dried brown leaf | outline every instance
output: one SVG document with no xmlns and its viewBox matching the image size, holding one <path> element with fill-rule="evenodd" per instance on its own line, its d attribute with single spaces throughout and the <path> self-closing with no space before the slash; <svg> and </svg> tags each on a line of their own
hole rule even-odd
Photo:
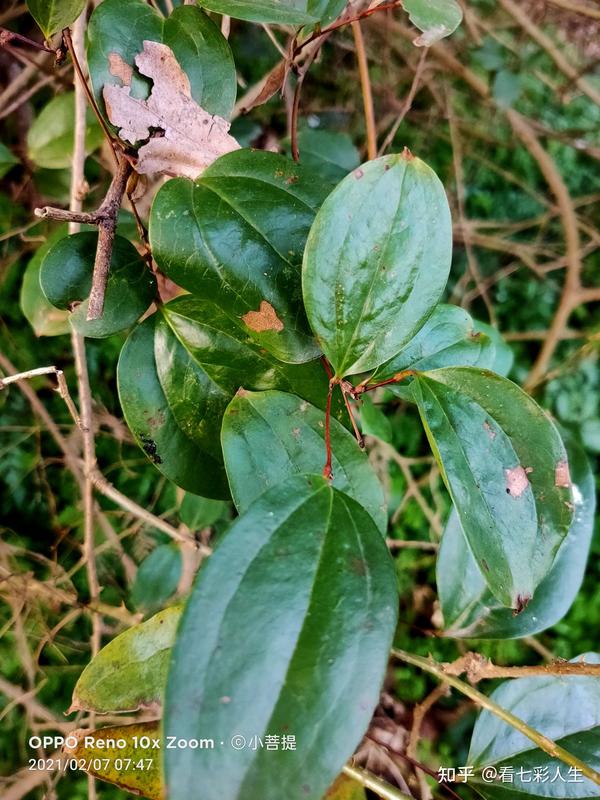
<svg viewBox="0 0 600 800">
<path fill-rule="evenodd" d="M 140 73 L 153 81 L 153 88 L 147 100 L 131 97 L 131 86 L 106 85 L 103 94 L 109 121 L 120 129 L 120 137 L 131 144 L 149 139 L 138 151 L 137 171 L 142 174 L 158 173 L 195 178 L 212 162 L 226 153 L 239 148 L 239 144 L 229 133 L 229 123 L 223 118 L 208 114 L 192 97 L 189 79 L 178 63 L 171 49 L 164 44 L 152 41 L 143 41 L 143 51 L 134 58 Z M 124 80 L 126 73 L 113 54 L 109 58 L 111 69 Z M 163 134 L 155 136 L 156 130 Z"/>
</svg>

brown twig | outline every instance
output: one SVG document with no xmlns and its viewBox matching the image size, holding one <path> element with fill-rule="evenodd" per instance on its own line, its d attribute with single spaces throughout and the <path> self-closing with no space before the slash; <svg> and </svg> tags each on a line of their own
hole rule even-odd
<svg viewBox="0 0 600 800">
<path fill-rule="evenodd" d="M 489 659 L 475 652 L 468 652 L 452 663 L 440 665 L 446 675 L 458 676 L 465 673 L 470 683 L 475 684 L 484 679 L 515 678 L 538 676 L 557 676 L 574 675 L 600 677 L 600 664 L 578 661 L 574 662 L 557 660 L 534 666 L 499 666 L 492 663 Z"/>
<path fill-rule="evenodd" d="M 428 48 L 424 47 L 422 50 L 409 91 L 398 116 L 385 138 L 379 150 L 379 155 L 383 154 L 392 143 L 404 119 L 412 107 L 413 102 L 419 87 L 426 61 L 428 52 Z"/>
<path fill-rule="evenodd" d="M 362 32 L 361 26 L 359 21 L 352 21 L 351 26 L 355 44 L 357 61 L 358 65 L 363 103 L 367 142 L 367 156 L 369 160 L 376 158 L 377 154 L 377 136 L 373 100 L 366 49 Z"/>
<path fill-rule="evenodd" d="M 18 33 L 4 28 L 0 28 L 0 47 L 4 47 L 13 43 L 13 42 L 26 45 L 27 46 L 50 54 L 56 55 L 57 51 Z"/>
</svg>

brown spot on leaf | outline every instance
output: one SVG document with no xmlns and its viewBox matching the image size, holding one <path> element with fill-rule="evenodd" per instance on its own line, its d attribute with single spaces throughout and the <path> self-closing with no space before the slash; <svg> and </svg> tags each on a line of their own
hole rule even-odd
<svg viewBox="0 0 600 800">
<path fill-rule="evenodd" d="M 364 175 L 364 171 L 363 170 L 359 168 L 354 171 L 354 176 L 357 180 L 361 179 Z"/>
<path fill-rule="evenodd" d="M 113 52 L 108 56 L 110 74 L 118 78 L 122 81 L 123 86 L 130 86 L 133 74 L 133 67 L 124 61 L 120 54 Z"/>
<path fill-rule="evenodd" d="M 525 610 L 531 599 L 531 596 L 527 595 L 523 595 L 519 594 L 516 599 L 515 607 L 513 611 L 513 616 L 517 616 Z"/>
<path fill-rule="evenodd" d="M 486 421 L 485 421 L 483 426 L 492 441 L 496 438 L 497 434 L 493 429 L 490 424 Z"/>
<path fill-rule="evenodd" d="M 242 319 L 248 328 L 258 333 L 268 331 L 273 331 L 280 332 L 284 327 L 283 323 L 278 317 L 272 305 L 264 300 L 260 304 L 259 311 L 250 311 L 243 315 Z"/>
<path fill-rule="evenodd" d="M 563 488 L 571 488 L 571 481 L 568 462 L 563 460 L 558 462 L 555 469 L 555 486 Z"/>
<path fill-rule="evenodd" d="M 401 154 L 404 159 L 408 161 L 413 159 L 415 157 L 414 156 L 408 147 L 405 146 L 403 149 L 402 154 Z"/>
<path fill-rule="evenodd" d="M 532 471 L 532 467 L 524 468 L 520 465 L 510 469 L 505 469 L 506 483 L 506 492 L 513 497 L 519 497 L 525 492 L 529 485 L 529 481 L 527 475 Z"/>
</svg>

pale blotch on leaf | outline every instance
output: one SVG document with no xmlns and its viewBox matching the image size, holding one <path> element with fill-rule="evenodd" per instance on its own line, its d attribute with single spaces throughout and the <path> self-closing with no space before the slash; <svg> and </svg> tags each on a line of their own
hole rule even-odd
<svg viewBox="0 0 600 800">
<path fill-rule="evenodd" d="M 259 311 L 250 311 L 241 317 L 248 328 L 257 333 L 268 331 L 280 332 L 284 327 L 283 323 L 278 317 L 272 305 L 268 302 L 264 300 L 260 302 Z"/>
<path fill-rule="evenodd" d="M 130 86 L 133 75 L 133 70 L 132 66 L 125 62 L 121 56 L 118 53 L 114 52 L 109 54 L 109 70 L 111 75 L 120 79 L 124 86 Z"/>
<path fill-rule="evenodd" d="M 450 34 L 453 31 L 441 23 L 440 25 L 434 26 L 425 31 L 419 36 L 413 40 L 413 44 L 418 47 L 428 47 L 434 44 Z"/>
<path fill-rule="evenodd" d="M 532 467 L 524 468 L 520 465 L 510 469 L 505 469 L 506 483 L 507 493 L 514 497 L 519 497 L 525 492 L 529 485 L 529 481 L 527 475 L 532 471 Z"/>
<path fill-rule="evenodd" d="M 558 462 L 555 469 L 555 486 L 561 488 L 571 488 L 571 481 L 568 462 L 563 460 Z"/>
<path fill-rule="evenodd" d="M 178 63 L 171 49 L 164 44 L 152 41 L 143 41 L 143 51 L 135 57 L 135 63 L 140 73 L 153 81 L 153 87 L 148 98 L 144 100 L 130 96 L 131 88 L 125 80 L 131 78 L 122 59 L 114 52 L 109 58 L 111 73 L 123 81 L 123 86 L 105 85 L 103 93 L 107 114 L 111 123 L 120 129 L 119 136 L 130 144 L 149 139 L 138 151 L 137 172 L 141 174 L 160 173 L 194 179 L 209 165 L 222 155 L 239 148 L 238 142 L 228 133 L 230 125 L 225 119 L 208 114 L 192 97 L 189 79 Z M 162 136 L 154 136 L 153 131 L 162 131 Z"/>
</svg>

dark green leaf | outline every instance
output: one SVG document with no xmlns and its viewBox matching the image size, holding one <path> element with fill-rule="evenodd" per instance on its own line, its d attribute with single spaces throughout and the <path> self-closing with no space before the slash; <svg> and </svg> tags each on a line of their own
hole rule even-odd
<svg viewBox="0 0 600 800">
<path fill-rule="evenodd" d="M 276 360 L 249 339 L 240 320 L 227 314 L 211 301 L 185 296 L 168 303 L 158 314 L 146 320 L 133 331 L 123 349 L 118 366 L 118 381 L 121 404 L 129 427 L 146 454 L 167 477 L 188 491 L 215 499 L 225 499 L 229 497 L 219 438 L 223 413 L 240 386 L 258 390 L 276 388 L 297 393 L 305 399 L 319 405 L 325 402 L 327 391 L 327 376 L 318 362 L 304 365 L 287 365 Z"/>
<path fill-rule="evenodd" d="M 590 780 L 569 770 L 567 765 L 538 748 L 527 737 L 486 710 L 480 713 L 473 732 L 467 763 L 475 768 L 475 777 L 469 780 L 491 800 L 508 800 L 546 797 L 563 800 L 571 798 L 600 798 L 600 788 Z M 491 695 L 492 700 L 524 721 L 531 727 L 550 738 L 594 769 L 600 770 L 600 680 L 596 677 L 571 675 L 523 678 L 502 683 Z M 480 770 L 485 766 L 494 766 L 498 771 L 512 767 L 513 778 L 511 782 L 489 784 L 482 782 Z M 596 664 L 600 663 L 600 656 L 595 653 L 586 653 L 572 660 Z M 547 780 L 533 778 L 533 772 L 539 770 L 540 775 L 548 775 Z"/>
<path fill-rule="evenodd" d="M 403 7 L 408 13 L 411 21 L 423 34 L 414 41 L 419 46 L 429 46 L 453 33 L 460 24 L 463 16 L 461 8 L 456 0 L 403 0 Z"/>
<path fill-rule="evenodd" d="M 386 156 L 365 164 L 345 178 L 329 196 L 318 213 L 309 235 L 304 258 L 303 277 L 304 300 L 311 325 L 326 355 L 339 376 L 361 372 L 375 368 L 396 354 L 415 334 L 433 311 L 445 286 L 449 271 L 452 245 L 450 213 L 443 187 L 436 175 L 425 163 L 406 152 L 401 155 Z"/>
<path fill-rule="evenodd" d="M 495 75 L 492 87 L 492 93 L 494 98 L 501 107 L 509 107 L 513 106 L 521 94 L 523 86 L 521 76 L 518 74 L 506 69 L 502 69 Z"/>
<path fill-rule="evenodd" d="M 182 569 L 181 551 L 174 543 L 157 546 L 139 565 L 131 591 L 131 600 L 136 608 L 147 610 L 155 610 L 161 607 L 170 598 L 177 588 Z"/>
<path fill-rule="evenodd" d="M 393 438 L 392 426 L 390 420 L 378 406 L 374 405 L 369 397 L 366 394 L 361 401 L 360 412 L 361 430 L 364 435 L 369 435 L 374 436 L 386 442 L 391 443 Z"/>
<path fill-rule="evenodd" d="M 85 0 L 27 0 L 27 6 L 29 11 L 43 32 L 46 39 L 67 27 L 77 19 L 86 5 Z"/>
<path fill-rule="evenodd" d="M 20 295 L 21 309 L 37 336 L 54 336 L 68 333 L 70 329 L 69 322 L 69 313 L 58 309 L 48 301 L 42 290 L 40 283 L 40 271 L 42 262 L 46 254 L 56 241 L 66 236 L 67 232 L 66 226 L 61 226 L 38 249 L 27 265 L 23 277 Z"/>
<path fill-rule="evenodd" d="M 215 23 L 196 6 L 179 6 L 166 20 L 143 0 L 104 0 L 92 14 L 88 28 L 88 61 L 96 99 L 102 104 L 102 88 L 108 84 L 121 85 L 120 79 L 110 72 L 109 57 L 112 53 L 120 56 L 127 65 L 134 66 L 134 57 L 142 51 L 144 40 L 162 42 L 172 49 L 178 62 L 190 80 L 192 98 L 210 114 L 229 118 L 235 102 L 237 84 L 232 54 L 228 44 Z M 144 97 L 148 90 L 147 82 L 134 70 L 131 95 Z"/>
<path fill-rule="evenodd" d="M 554 625 L 565 615 L 576 597 L 582 582 L 592 537 L 595 508 L 595 484 L 589 463 L 582 449 L 568 438 L 566 444 L 573 485 L 575 512 L 569 532 L 560 547 L 551 570 L 538 586 L 532 600 L 520 615 L 514 616 L 510 610 L 502 607 L 490 592 L 467 544 L 455 511 L 451 515 L 443 536 L 437 562 L 437 582 L 446 635 L 458 638 L 515 638 L 533 635 Z"/>
<path fill-rule="evenodd" d="M 242 320 L 246 334 L 283 361 L 298 363 L 315 358 L 320 352 L 310 332 L 302 305 L 300 267 L 307 234 L 317 209 L 329 189 L 313 172 L 274 153 L 245 150 L 238 150 L 218 159 L 194 182 L 183 178 L 168 181 L 155 197 L 150 220 L 150 236 L 153 254 L 161 269 L 179 285 L 193 293 L 216 300 L 227 313 Z"/>
<path fill-rule="evenodd" d="M 19 160 L 6 145 L 0 142 L 0 179 L 14 166 L 20 162 Z"/>
<path fill-rule="evenodd" d="M 448 366 L 475 366 L 489 369 L 493 369 L 496 358 L 496 346 L 494 341 L 487 335 L 476 330 L 474 321 L 465 310 L 456 306 L 440 304 L 418 332 L 404 348 L 386 363 L 377 368 L 371 378 L 373 382 L 389 379 L 399 372 L 410 369 L 425 371 Z"/>
<path fill-rule="evenodd" d="M 135 323 L 148 308 L 155 296 L 156 282 L 144 261 L 130 242 L 117 235 L 114 240 L 109 276 L 106 291 L 103 315 L 99 320 L 87 321 L 87 298 L 90 291 L 96 250 L 97 234 L 92 232 L 82 232 L 62 238 L 52 246 L 45 256 L 41 266 L 40 283 L 46 298 L 57 308 L 65 310 L 74 309 L 70 316 L 71 325 L 83 335 L 94 338 L 101 338 L 126 329 Z"/>
<path fill-rule="evenodd" d="M 165 734 L 188 738 L 209 734 L 224 744 L 212 750 L 167 750 L 164 765 L 169 800 L 190 800 L 201 786 L 203 800 L 236 800 L 243 798 L 320 800 L 356 747 L 377 704 L 396 622 L 397 592 L 393 563 L 377 528 L 363 507 L 316 476 L 296 476 L 264 493 L 242 517 L 238 518 L 198 576 L 180 626 L 168 680 L 163 723 Z M 235 749 L 230 742 L 233 737 L 295 736 L 296 750 Z"/>
<path fill-rule="evenodd" d="M 239 512 L 243 513 L 265 490 L 298 473 L 319 473 L 325 464 L 325 413 L 294 395 L 276 391 L 252 392 L 241 390 L 230 403 L 224 417 L 221 437 L 226 468 L 233 499 Z M 383 489 L 370 464 L 366 455 L 359 447 L 353 435 L 334 419 L 331 419 L 331 438 L 333 461 L 333 485 L 359 502 L 370 514 L 380 530 L 385 533 L 387 526 L 387 516 Z"/>
<path fill-rule="evenodd" d="M 316 129 L 305 127 L 298 132 L 298 145 L 300 153 L 300 162 L 336 185 L 340 181 L 352 170 L 359 166 L 360 162 L 359 153 L 348 134 L 335 131 Z"/>
<path fill-rule="evenodd" d="M 471 368 L 446 368 L 418 375 L 411 386 L 433 451 L 438 461 L 471 549 L 491 592 L 505 606 L 521 611 L 531 598 L 537 586 L 550 570 L 557 551 L 569 529 L 573 513 L 573 494 L 568 472 L 567 454 L 557 429 L 542 409 L 515 384 L 493 373 Z"/>
<path fill-rule="evenodd" d="M 28 158 L 38 167 L 57 169 L 71 166 L 74 142 L 75 101 L 73 92 L 67 92 L 56 96 L 45 105 L 32 123 L 27 135 Z M 103 140 L 103 133 L 92 112 L 88 108 L 87 117 L 85 145 L 87 155 L 99 147 Z"/>
<path fill-rule="evenodd" d="M 148 620 L 121 633 L 102 649 L 83 671 L 74 689 L 70 711 L 81 710 L 105 713 L 129 711 L 161 705 L 166 683 L 169 661 L 181 613 L 181 606 L 174 606 L 160 612 Z"/>
</svg>

